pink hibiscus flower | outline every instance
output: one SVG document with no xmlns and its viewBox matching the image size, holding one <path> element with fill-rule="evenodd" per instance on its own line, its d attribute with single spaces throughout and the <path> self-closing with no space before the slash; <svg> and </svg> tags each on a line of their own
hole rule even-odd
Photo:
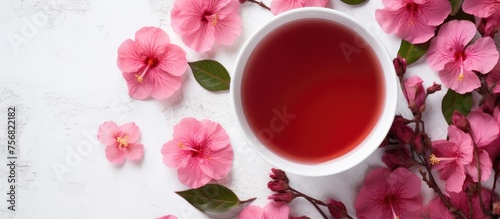
<svg viewBox="0 0 500 219">
<path fill-rule="evenodd" d="M 204 52 L 210 50 L 215 43 L 226 45 L 231 45 L 237 38 L 241 32 L 242 28 L 241 19 L 238 13 L 239 7 L 239 0 L 176 0 L 173 7 L 171 17 L 171 25 L 174 31 L 181 35 L 184 43 L 191 48 L 199 52 Z"/>
<path fill-rule="evenodd" d="M 496 0 L 464 0 L 462 7 L 463 11 L 481 18 L 485 18 L 490 16 L 500 11 L 500 1 Z"/>
<path fill-rule="evenodd" d="M 162 29 L 154 27 L 143 27 L 135 33 L 135 41 L 129 39 L 123 42 L 118 49 L 118 55 L 117 64 L 127 82 L 130 97 L 137 99 L 145 99 L 151 96 L 155 99 L 164 99 L 169 97 L 180 88 L 182 81 L 181 75 L 184 73 L 187 67 L 186 53 L 179 47 L 170 43 L 169 37 Z"/>
<path fill-rule="evenodd" d="M 426 92 L 423 86 L 423 82 L 421 78 L 419 76 L 415 75 L 404 80 L 405 94 L 404 94 L 409 106 L 409 107 L 414 113 L 421 112 L 425 109 L 425 106 Z"/>
<path fill-rule="evenodd" d="M 446 181 L 446 190 L 450 192 L 460 192 L 464 183 L 466 175 L 465 170 L 466 172 L 465 166 L 470 164 L 473 159 L 473 142 L 471 136 L 452 125 L 448 127 L 448 132 L 449 140 L 437 140 L 432 142 L 433 153 L 430 157 L 430 162 L 436 170 L 440 172 L 440 178 Z"/>
<path fill-rule="evenodd" d="M 238 219 L 288 219 L 289 217 L 290 210 L 289 206 L 285 203 L 279 202 L 269 202 L 262 210 L 262 208 L 258 206 L 252 205 L 247 206 L 244 210 L 239 213 Z"/>
<path fill-rule="evenodd" d="M 386 33 L 395 34 L 399 37 L 411 43 L 416 44 L 428 41 L 434 34 L 436 27 L 440 25 L 450 13 L 452 9 L 451 5 L 448 0 L 381 0 L 385 7 L 384 9 L 377 9 L 375 13 L 376 19 L 381 27 Z"/>
<path fill-rule="evenodd" d="M 144 146 L 139 142 L 140 136 L 140 131 L 136 124 L 132 122 L 118 126 L 115 122 L 107 121 L 100 125 L 98 131 L 97 137 L 99 141 L 106 145 L 105 154 L 107 159 L 111 162 L 117 164 L 122 164 L 126 157 L 131 160 L 140 160 L 143 156 L 144 150 Z"/>
<path fill-rule="evenodd" d="M 187 186 L 194 188 L 201 187 L 213 179 L 217 180 L 223 178 L 230 170 L 233 159 L 233 151 L 230 142 L 229 136 L 220 124 L 207 120 L 199 121 L 193 118 L 183 118 L 180 123 L 174 126 L 173 140 L 169 141 L 163 145 L 161 152 L 163 155 L 164 164 L 173 168 L 178 168 L 178 174 L 180 182 Z"/>
<path fill-rule="evenodd" d="M 358 194 L 354 205 L 357 217 L 361 219 L 369 219 L 404 218 L 410 219 L 415 218 L 419 218 L 422 202 L 421 189 L 421 181 L 417 176 L 405 168 L 399 168 L 391 172 L 388 168 L 377 168 L 368 174 L 365 179 L 362 187 Z"/>
<path fill-rule="evenodd" d="M 428 53 L 427 61 L 434 70 L 439 71 L 439 76 L 444 85 L 461 94 L 469 92 L 481 86 L 478 77 L 474 71 L 485 74 L 492 70 L 499 58 L 499 53 L 492 38 L 488 37 L 484 37 L 479 39 L 473 44 L 467 46 L 476 33 L 476 28 L 473 22 L 463 20 L 454 20 L 445 24 L 441 27 L 437 36 L 432 41 Z"/>
<path fill-rule="evenodd" d="M 448 208 L 444 205 L 439 197 L 433 198 L 426 207 L 426 211 L 425 212 L 429 215 L 429 219 L 454 219 L 455 217 L 450 213 Z M 449 193 L 449 199 L 454 206 L 459 209 L 467 216 L 471 214 L 470 208 L 469 207 L 467 194 L 462 192 L 458 193 Z M 480 206 L 479 197 L 476 192 L 472 197 L 472 217 L 467 217 L 467 218 L 482 219 L 486 219 L 491 217 L 484 215 Z M 483 202 L 485 206 L 489 206 L 490 196 L 490 192 L 486 189 L 482 189 L 482 194 Z"/>
<path fill-rule="evenodd" d="M 293 9 L 307 7 L 325 7 L 327 4 L 329 0 L 273 0 L 270 5 L 271 11 L 274 15 L 276 15 Z"/>
</svg>

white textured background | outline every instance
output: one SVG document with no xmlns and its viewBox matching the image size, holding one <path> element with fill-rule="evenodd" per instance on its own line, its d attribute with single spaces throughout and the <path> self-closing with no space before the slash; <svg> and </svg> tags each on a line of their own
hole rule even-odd
<svg viewBox="0 0 500 219">
<path fill-rule="evenodd" d="M 244 30 L 233 46 L 218 46 L 208 53 L 198 53 L 186 47 L 170 27 L 170 14 L 174 0 L 106 0 L 65 1 L 61 0 L 0 0 L 0 204 L 0 218 L 153 218 L 172 213 L 181 218 L 207 218 L 172 192 L 188 189 L 178 182 L 176 171 L 163 165 L 160 151 L 161 145 L 172 138 L 173 126 L 185 117 L 207 118 L 220 123 L 230 135 L 235 154 L 234 166 L 231 172 L 221 183 L 234 190 L 241 199 L 258 198 L 253 204 L 264 206 L 271 192 L 267 189 L 268 175 L 271 166 L 255 155 L 244 141 L 231 110 L 229 92 L 213 93 L 204 90 L 194 79 L 190 70 L 185 73 L 183 88 L 167 101 L 139 101 L 128 98 L 126 83 L 116 65 L 117 48 L 126 39 L 134 37 L 134 33 L 143 26 L 159 26 L 170 35 L 172 42 L 184 48 L 188 54 L 188 62 L 208 58 L 219 60 L 229 71 L 233 68 L 237 53 L 247 38 L 262 25 L 273 17 L 272 13 L 247 2 L 240 9 Z M 316 178 L 291 176 L 292 186 L 319 199 L 335 198 L 345 202 L 351 214 L 355 215 L 351 204 L 367 170 L 382 164 L 380 158 L 382 150 L 378 150 L 368 160 L 345 172 L 333 176 Z M 144 160 L 138 164 L 127 160 L 123 166 L 115 166 L 105 159 L 104 146 L 96 140 L 96 129 L 105 120 L 113 120 L 120 124 L 133 121 L 140 127 L 145 151 Z M 17 195 L 16 212 L 7 211 L 6 124 L 8 106 L 16 106 L 19 157 L 17 171 Z M 373 0 L 360 7 L 347 6 L 338 0 L 332 0 L 328 5 L 352 16 L 378 35 L 392 56 L 396 56 L 400 40 L 381 31 L 374 17 L 374 10 L 382 7 L 381 1 Z M 446 137 L 445 122 L 440 113 L 440 101 L 445 92 L 443 91 L 429 97 L 425 119 L 431 138 L 437 139 Z M 439 78 L 423 61 L 409 68 L 409 74 L 419 74 L 427 87 Z M 319 217 L 314 208 L 302 199 L 292 202 L 292 216 L 307 215 L 314 219 Z M 400 95 L 398 112 L 409 115 Z M 11 43 L 13 36 L 21 40 L 19 44 Z M 64 168 L 65 172 L 57 172 L 53 168 Z M 422 185 L 423 193 L 429 193 L 429 189 Z M 263 0 L 268 6 L 271 0 Z"/>
</svg>

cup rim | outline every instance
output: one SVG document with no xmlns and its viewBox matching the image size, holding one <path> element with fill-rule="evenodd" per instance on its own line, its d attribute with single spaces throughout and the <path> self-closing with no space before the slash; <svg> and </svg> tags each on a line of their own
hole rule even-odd
<svg viewBox="0 0 500 219">
<path fill-rule="evenodd" d="M 237 119 L 237 124 L 249 146 L 261 157 L 272 165 L 287 172 L 304 176 L 323 176 L 332 175 L 349 169 L 362 162 L 376 150 L 387 134 L 392 124 L 396 110 L 397 104 L 397 89 L 398 83 L 395 70 L 393 66 L 392 59 L 384 45 L 377 36 L 351 17 L 341 12 L 331 9 L 325 8 L 307 7 L 298 9 L 291 10 L 278 15 L 266 23 L 253 33 L 244 44 L 237 57 L 230 86 L 230 90 L 232 109 Z M 341 156 L 322 163 L 311 164 L 295 162 L 282 157 L 269 149 L 258 140 L 249 126 L 243 111 L 241 101 L 241 85 L 243 73 L 246 63 L 253 50 L 263 38 L 273 31 L 277 27 L 293 21 L 313 18 L 325 19 L 345 26 L 355 32 L 365 40 L 376 54 L 382 70 L 385 91 L 384 102 L 382 106 L 380 118 L 365 139 L 353 149 Z"/>
</svg>

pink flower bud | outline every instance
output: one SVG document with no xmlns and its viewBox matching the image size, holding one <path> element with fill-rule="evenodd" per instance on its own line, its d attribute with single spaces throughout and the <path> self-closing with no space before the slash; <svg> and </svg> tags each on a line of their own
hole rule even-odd
<svg viewBox="0 0 500 219">
<path fill-rule="evenodd" d="M 415 135 L 414 145 L 413 143 L 414 149 L 415 149 L 417 153 L 422 153 L 426 147 L 424 140 L 424 136 L 420 133 L 419 134 L 418 133 L 416 137 Z"/>
<path fill-rule="evenodd" d="M 347 217 L 347 210 L 345 206 L 342 202 L 329 199 L 327 205 L 328 209 L 330 213 L 334 219 L 339 219 Z"/>
<path fill-rule="evenodd" d="M 389 168 L 393 170 L 398 168 L 401 167 L 409 168 L 413 166 L 414 162 L 413 158 L 410 157 L 410 153 L 406 147 L 402 147 L 398 149 L 394 149 L 386 150 L 383 156 L 382 155 L 382 160 Z"/>
<path fill-rule="evenodd" d="M 436 92 L 437 91 L 441 91 L 441 85 L 434 82 L 432 86 L 428 87 L 426 91 L 427 93 L 428 94 L 432 94 Z"/>
<path fill-rule="evenodd" d="M 426 94 L 423 86 L 423 82 L 421 78 L 419 76 L 415 75 L 404 80 L 405 93 L 405 97 L 408 103 L 409 107 L 412 111 L 414 113 L 419 113 L 425 110 L 425 104 Z"/>
<path fill-rule="evenodd" d="M 409 144 L 413 142 L 415 137 L 414 134 L 413 130 L 409 127 L 405 125 L 400 127 L 395 130 L 396 132 L 396 136 L 399 141 L 403 143 Z"/>
<path fill-rule="evenodd" d="M 272 173 L 270 173 L 269 177 L 275 180 L 282 180 L 286 182 L 287 184 L 289 181 L 287 177 L 285 172 L 279 169 L 273 168 L 271 170 Z"/>
<path fill-rule="evenodd" d="M 274 180 L 276 181 L 272 181 L 268 182 L 268 188 L 273 191 L 278 192 L 283 191 L 289 189 L 289 186 L 287 182 L 283 180 Z"/>
<path fill-rule="evenodd" d="M 289 203 L 296 197 L 295 193 L 288 191 L 290 192 L 287 192 L 275 193 L 268 197 L 268 199 L 273 200 L 277 202 L 285 202 Z"/>
<path fill-rule="evenodd" d="M 405 74 L 407 66 L 407 63 L 405 58 L 403 58 L 398 54 L 397 58 L 394 59 L 393 62 L 396 72 L 396 73 L 398 77 L 403 77 L 404 73 Z"/>
<path fill-rule="evenodd" d="M 484 38 L 485 37 L 489 37 L 487 36 L 494 38 L 494 35 L 499 31 L 500 25 L 500 16 L 496 15 L 493 15 L 493 16 L 483 19 L 481 19 L 478 26 L 478 30 Z"/>
<path fill-rule="evenodd" d="M 452 124 L 458 128 L 459 129 L 466 133 L 468 133 L 470 126 L 470 124 L 467 118 L 458 111 L 456 109 L 452 115 Z"/>
</svg>

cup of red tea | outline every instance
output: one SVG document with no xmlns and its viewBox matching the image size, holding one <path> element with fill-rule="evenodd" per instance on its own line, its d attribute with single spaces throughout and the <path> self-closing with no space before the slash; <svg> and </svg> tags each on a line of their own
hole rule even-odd
<svg viewBox="0 0 500 219">
<path fill-rule="evenodd" d="M 257 154 L 276 167 L 295 174 L 306 176 L 321 176 L 334 174 L 348 169 L 360 163 L 376 150 L 385 137 L 393 121 L 397 103 L 397 88 L 398 84 L 392 60 L 384 46 L 375 35 L 349 16 L 335 10 L 322 8 L 303 8 L 290 11 L 277 16 L 254 33 L 244 45 L 238 56 L 231 85 L 232 102 L 238 123 L 247 141 Z"/>
</svg>

